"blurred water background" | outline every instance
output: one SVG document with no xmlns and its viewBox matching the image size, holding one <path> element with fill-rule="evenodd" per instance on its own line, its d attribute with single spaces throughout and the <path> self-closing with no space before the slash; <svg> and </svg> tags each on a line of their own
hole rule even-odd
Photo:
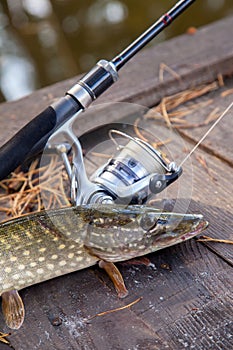
<svg viewBox="0 0 233 350">
<path fill-rule="evenodd" d="M 111 59 L 152 24 L 159 17 L 177 2 L 173 0 L 37 0 L 0 0 L 0 101 L 17 99 L 37 89 L 89 70 L 99 59 Z M 233 14 L 233 0 L 198 0 L 192 6 L 154 40 L 151 45 L 183 33 L 191 26 L 198 27 Z"/>
</svg>

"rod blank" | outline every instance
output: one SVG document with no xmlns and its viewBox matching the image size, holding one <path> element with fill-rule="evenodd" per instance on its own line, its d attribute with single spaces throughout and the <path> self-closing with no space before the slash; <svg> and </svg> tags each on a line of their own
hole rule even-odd
<svg viewBox="0 0 233 350">
<path fill-rule="evenodd" d="M 114 64 L 117 71 L 135 55 L 139 51 L 146 45 L 166 27 L 177 17 L 192 4 L 196 0 L 181 0 L 168 12 L 165 14 L 149 28 L 129 46 L 111 61 Z"/>
</svg>

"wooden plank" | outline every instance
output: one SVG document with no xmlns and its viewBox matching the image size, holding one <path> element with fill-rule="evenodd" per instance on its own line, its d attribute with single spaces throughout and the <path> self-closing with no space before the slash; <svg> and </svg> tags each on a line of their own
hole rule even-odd
<svg viewBox="0 0 233 350">
<path fill-rule="evenodd" d="M 169 349 L 183 349 L 185 348 L 204 349 L 213 347 L 216 338 L 226 343 L 222 346 L 223 350 L 228 348 L 228 340 L 223 337 L 221 333 L 224 332 L 225 336 L 230 330 L 231 311 L 225 310 L 229 306 L 230 298 L 230 294 L 226 289 L 230 281 L 228 277 L 225 282 L 222 278 L 226 277 L 221 266 L 222 263 L 211 254 L 204 257 L 206 253 L 206 249 L 202 250 L 191 241 L 188 245 L 182 245 L 176 249 L 169 252 L 169 250 L 160 256 L 160 260 L 153 260 L 156 264 L 160 263 L 160 267 L 168 264 L 170 267 L 166 274 L 162 273 L 159 278 L 159 288 L 161 297 L 155 296 L 154 291 L 147 290 L 147 298 L 152 298 L 153 301 L 146 311 L 140 303 L 137 307 L 142 307 L 141 311 L 142 319 L 150 324 L 151 328 L 159 333 L 160 337 L 166 341 Z M 224 310 L 224 318 L 219 314 L 220 310 Z M 229 267 L 225 269 L 230 273 Z M 225 290 L 224 294 L 221 293 Z"/>
</svg>

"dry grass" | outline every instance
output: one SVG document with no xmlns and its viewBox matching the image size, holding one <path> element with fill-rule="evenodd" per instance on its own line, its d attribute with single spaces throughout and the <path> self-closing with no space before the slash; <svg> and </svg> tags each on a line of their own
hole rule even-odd
<svg viewBox="0 0 233 350">
<path fill-rule="evenodd" d="M 211 98 L 207 101 L 199 103 L 190 104 L 187 109 L 183 107 L 178 109 L 177 108 L 183 105 L 187 102 L 193 100 L 210 92 L 217 89 L 219 86 L 217 82 L 212 83 L 207 85 L 202 85 L 198 87 L 186 90 L 164 98 L 161 100 L 160 104 L 153 108 L 149 110 L 147 114 L 143 117 L 146 119 L 152 119 L 164 121 L 169 128 L 183 129 L 186 128 L 194 128 L 208 125 L 219 117 L 219 111 L 216 107 L 206 118 L 203 122 L 197 123 L 190 123 L 184 118 L 200 108 L 204 108 L 212 103 Z"/>
<path fill-rule="evenodd" d="M 222 239 L 214 238 L 207 236 L 202 236 L 196 240 L 199 242 L 213 242 L 218 243 L 233 244 L 233 241 L 232 240 L 228 240 Z"/>
<path fill-rule="evenodd" d="M 94 315 L 87 318 L 87 321 L 89 321 L 97 317 L 101 317 L 109 314 L 114 313 L 118 311 L 120 311 L 131 308 L 134 305 L 142 300 L 142 297 L 140 297 L 138 298 L 134 301 L 128 304 L 121 307 L 105 311 Z"/>
<path fill-rule="evenodd" d="M 181 81 L 181 79 L 180 75 L 175 72 L 174 70 L 164 63 L 162 63 L 160 64 L 159 75 L 159 81 L 162 82 L 164 81 L 164 72 L 166 71 L 172 76 L 179 81 Z"/>
<path fill-rule="evenodd" d="M 16 217 L 26 213 L 40 211 L 43 209 L 48 209 L 56 207 L 60 207 L 66 205 L 71 205 L 66 195 L 64 188 L 64 183 L 63 164 L 57 160 L 57 157 L 53 156 L 49 164 L 38 168 L 38 160 L 33 161 L 27 173 L 23 173 L 22 171 L 12 173 L 11 177 L 0 182 L 1 191 L 0 200 L 0 211 L 4 213 L 6 217 Z M 41 194 L 43 191 L 43 199 Z"/>
<path fill-rule="evenodd" d="M 9 340 L 6 338 L 8 337 L 12 334 L 10 333 L 4 333 L 0 332 L 0 342 L 1 342 L 8 345 L 10 348 L 14 350 L 13 346 L 11 345 Z"/>
<path fill-rule="evenodd" d="M 221 97 L 225 97 L 230 95 L 233 94 L 233 88 L 231 89 L 226 90 L 221 93 Z"/>
<path fill-rule="evenodd" d="M 156 149 L 157 149 L 162 146 L 171 142 L 171 139 L 167 139 L 162 141 L 158 141 L 156 142 L 151 140 L 151 135 L 145 135 L 147 134 L 146 130 L 140 130 L 139 125 L 140 120 L 141 122 L 141 118 L 137 118 L 134 123 L 134 131 L 137 137 L 142 140 L 149 143 Z"/>
</svg>

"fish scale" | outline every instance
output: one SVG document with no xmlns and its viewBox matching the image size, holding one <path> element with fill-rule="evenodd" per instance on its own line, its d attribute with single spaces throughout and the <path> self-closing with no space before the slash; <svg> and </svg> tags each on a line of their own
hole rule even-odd
<svg viewBox="0 0 233 350">
<path fill-rule="evenodd" d="M 113 282 L 119 297 L 125 297 L 128 293 L 121 275 L 114 262 L 127 260 L 135 257 L 144 255 L 180 242 L 193 237 L 207 227 L 207 223 L 201 215 L 183 214 L 161 212 L 153 207 L 137 206 L 130 206 L 126 208 L 124 206 L 92 204 L 78 207 L 70 207 L 37 213 L 10 220 L 0 224 L 0 291 L 2 298 L 2 307 L 5 320 L 9 327 L 16 329 L 22 325 L 25 312 L 22 300 L 18 293 L 20 289 L 72 272 L 89 267 L 97 263 L 108 273 Z"/>
<path fill-rule="evenodd" d="M 14 289 L 21 289 L 33 284 L 37 283 L 90 266 L 96 263 L 99 260 L 87 253 L 83 247 L 83 243 L 79 242 L 81 237 L 79 229 L 79 235 L 76 240 L 68 238 L 71 234 L 71 227 L 75 222 L 68 216 L 74 211 L 68 208 L 58 212 L 60 220 L 56 220 L 56 212 L 43 216 L 35 214 L 28 219 L 29 216 L 7 222 L 0 226 L 0 261 L 2 266 L 0 276 L 0 290 L 3 292 Z M 57 228 L 53 222 L 52 221 L 57 221 Z M 47 225 L 41 225 L 45 220 Z M 82 230 L 87 224 L 85 222 Z M 77 226 L 80 228 L 80 221 Z M 73 232 L 77 230 L 73 229 Z"/>
</svg>

